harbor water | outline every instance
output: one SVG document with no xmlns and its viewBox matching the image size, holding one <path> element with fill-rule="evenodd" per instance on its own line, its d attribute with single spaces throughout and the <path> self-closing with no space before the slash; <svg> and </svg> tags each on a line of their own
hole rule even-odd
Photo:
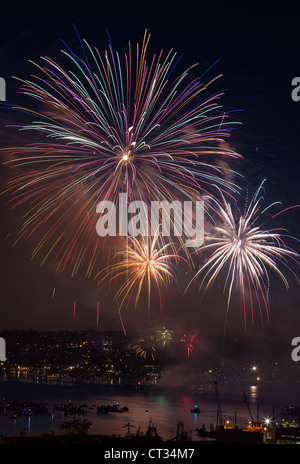
<svg viewBox="0 0 300 464">
<path fill-rule="evenodd" d="M 13 410 L 8 409 L 0 411 L 0 434 L 10 436 L 19 436 L 23 433 L 27 436 L 39 436 L 44 433 L 52 431 L 57 435 L 61 433 L 60 426 L 74 417 L 58 410 L 57 406 L 71 403 L 75 406 L 84 404 L 84 413 L 79 416 L 91 422 L 89 433 L 96 434 L 124 436 L 126 432 L 135 433 L 139 430 L 144 434 L 150 421 L 164 440 L 173 438 L 176 434 L 178 423 L 182 423 L 185 429 L 193 440 L 199 439 L 196 429 L 205 425 L 206 429 L 216 426 L 218 408 L 217 407 L 215 387 L 213 383 L 197 389 L 183 388 L 173 388 L 169 386 L 152 385 L 138 388 L 133 385 L 129 387 L 120 379 L 114 379 L 114 382 L 106 384 L 99 383 L 37 382 L 30 381 L 4 380 L 0 382 L 0 400 L 10 404 L 15 401 L 19 403 L 44 403 L 49 413 L 14 417 Z M 223 384 L 217 385 L 221 406 L 221 414 L 223 421 L 228 420 L 234 425 L 244 427 L 250 422 L 250 411 L 255 420 L 275 419 L 279 423 L 284 419 L 289 419 L 281 414 L 282 408 L 291 405 L 298 406 L 299 392 L 298 384 L 289 385 L 277 383 L 269 383 L 245 386 Z M 97 406 L 112 405 L 119 403 L 120 408 L 127 406 L 129 410 L 121 413 L 110 412 L 106 414 L 97 412 Z M 196 405 L 200 409 L 199 413 L 191 412 Z M 243 389 L 247 397 L 248 405 L 243 399 Z"/>
</svg>

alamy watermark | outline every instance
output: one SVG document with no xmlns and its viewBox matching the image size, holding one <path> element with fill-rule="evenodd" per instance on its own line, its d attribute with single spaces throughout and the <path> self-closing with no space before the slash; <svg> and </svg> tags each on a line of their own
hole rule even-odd
<svg viewBox="0 0 300 464">
<path fill-rule="evenodd" d="M 292 351 L 291 356 L 293 361 L 297 362 L 300 361 L 300 337 L 294 337 L 291 343 L 291 345 L 295 347 Z"/>
<path fill-rule="evenodd" d="M 5 361 L 6 359 L 6 343 L 4 339 L 5 338 L 0 337 L 0 361 Z"/>
<path fill-rule="evenodd" d="M 111 201 L 105 200 L 98 203 L 95 211 L 101 215 L 98 220 L 96 226 L 97 234 L 102 237 L 107 236 L 118 236 L 154 236 L 160 233 L 163 237 L 168 237 L 172 234 L 176 237 L 186 237 L 185 244 L 188 247 L 198 247 L 203 244 L 204 236 L 204 203 L 201 199 L 194 202 L 189 200 L 182 203 L 176 200 L 171 202 L 165 201 L 151 201 L 149 206 L 143 201 L 136 200 L 128 204 L 127 193 L 119 193 L 119 200 L 117 205 Z"/>
<path fill-rule="evenodd" d="M 0 101 L 6 101 L 6 82 L 4 78 L 0 77 Z"/>
</svg>

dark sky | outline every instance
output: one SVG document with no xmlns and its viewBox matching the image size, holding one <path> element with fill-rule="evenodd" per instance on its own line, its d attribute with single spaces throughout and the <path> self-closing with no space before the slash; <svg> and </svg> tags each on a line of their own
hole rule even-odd
<svg viewBox="0 0 300 464">
<path fill-rule="evenodd" d="M 51 3 L 46 7 L 39 3 L 29 5 L 5 2 L 1 7 L 0 28 L 0 75 L 7 80 L 7 102 L 19 103 L 22 97 L 16 93 L 18 84 L 9 76 L 28 77 L 32 69 L 27 59 L 38 60 L 43 54 L 58 59 L 62 46 L 60 39 L 66 41 L 71 48 L 78 47 L 78 40 L 72 25 L 74 23 L 82 37 L 100 49 L 107 46 L 107 28 L 116 49 L 122 49 L 128 40 L 134 42 L 141 41 L 146 27 L 151 34 L 150 49 L 156 51 L 173 49 L 184 55 L 184 64 L 198 63 L 203 70 L 219 59 L 214 71 L 223 75 L 218 85 L 227 90 L 222 104 L 228 110 L 242 110 L 234 114 L 234 119 L 243 122 L 233 132 L 230 144 L 245 158 L 237 167 L 256 188 L 262 179 L 267 178 L 266 201 L 280 200 L 284 207 L 299 204 L 299 144 L 300 102 L 294 102 L 291 97 L 291 80 L 300 74 L 299 48 L 300 42 L 298 23 L 300 8 L 283 3 L 249 2 L 198 1 L 189 3 L 147 2 L 111 2 Z M 18 216 L 12 216 L 2 203 L 1 257 L 0 328 L 95 328 L 96 302 L 93 283 L 81 279 L 75 280 L 66 275 L 55 275 L 51 268 L 40 268 L 38 263 L 30 261 L 30 243 L 24 243 L 13 249 L 2 240 L 8 229 L 18 224 Z M 165 312 L 161 318 L 158 310 L 152 312 L 153 324 L 165 323 L 177 327 L 186 326 L 186 330 L 199 331 L 204 337 L 223 334 L 225 308 L 225 300 L 219 291 L 207 295 L 200 304 L 200 295 L 194 290 L 189 298 L 183 298 L 175 287 L 168 295 Z M 271 320 L 262 330 L 258 316 L 253 328 L 249 327 L 246 337 L 250 340 L 260 339 L 273 340 L 281 339 L 288 350 L 291 339 L 299 334 L 299 289 L 291 275 L 291 288 L 288 295 L 280 282 L 275 281 L 271 294 Z M 100 321 L 103 328 L 120 327 L 115 307 L 107 296 L 101 300 Z M 280 218 L 293 236 L 299 236 L 300 211 L 296 209 Z M 147 310 L 131 311 L 123 316 L 128 327 L 147 325 Z M 230 313 L 228 324 L 229 334 L 244 334 L 241 314 L 237 310 Z M 1 145 L 12 137 L 1 127 Z M 76 322 L 72 319 L 74 299 L 77 303 Z M 1 110 L 1 122 L 8 116 Z M 57 289 L 52 300 L 53 288 Z"/>
</svg>

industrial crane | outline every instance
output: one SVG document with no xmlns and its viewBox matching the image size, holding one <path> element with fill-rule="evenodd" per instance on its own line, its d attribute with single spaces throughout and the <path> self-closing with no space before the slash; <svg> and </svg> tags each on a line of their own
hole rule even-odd
<svg viewBox="0 0 300 464">
<path fill-rule="evenodd" d="M 223 425 L 222 412 L 221 407 L 219 394 L 217 382 L 215 380 L 214 383 L 216 396 L 217 408 L 217 417 L 216 428 L 217 430 L 218 426 L 222 426 Z"/>
<path fill-rule="evenodd" d="M 253 423 L 254 425 L 254 420 L 251 409 L 250 410 L 250 406 L 245 392 L 243 389 L 243 394 L 244 400 L 247 406 L 249 413 L 252 425 Z"/>
<path fill-rule="evenodd" d="M 263 427 L 261 423 L 259 422 L 258 407 L 257 408 L 257 421 L 255 421 L 251 410 L 250 407 L 245 391 L 243 389 L 243 394 L 244 400 L 247 406 L 250 416 L 251 422 L 251 426 L 250 426 L 252 430 L 261 430 Z"/>
</svg>

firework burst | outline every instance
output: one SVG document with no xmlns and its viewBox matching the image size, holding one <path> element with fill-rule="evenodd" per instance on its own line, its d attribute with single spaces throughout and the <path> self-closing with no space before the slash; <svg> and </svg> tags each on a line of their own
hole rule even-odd
<svg viewBox="0 0 300 464">
<path fill-rule="evenodd" d="M 177 199 L 181 194 L 192 198 L 202 192 L 210 192 L 218 184 L 222 190 L 236 191 L 236 187 L 227 180 L 217 159 L 239 157 L 234 151 L 227 149 L 223 143 L 230 135 L 228 116 L 220 106 L 221 91 L 205 98 L 205 90 L 213 81 L 203 84 L 200 78 L 191 77 L 192 66 L 176 76 L 174 71 L 180 58 L 171 51 L 164 56 L 163 51 L 148 58 L 149 35 L 146 31 L 142 46 L 137 45 L 135 53 L 130 43 L 123 57 L 114 50 L 109 40 L 108 50 L 102 54 L 82 39 L 84 57 L 79 57 L 68 47 L 62 52 L 75 69 L 68 71 L 49 57 L 43 57 L 43 65 L 34 63 L 38 72 L 29 80 L 21 81 L 21 92 L 43 105 L 43 112 L 12 106 L 30 117 L 32 122 L 10 125 L 34 133 L 35 142 L 25 146 L 4 149 L 9 158 L 7 163 L 14 171 L 4 190 L 12 195 L 9 201 L 10 208 L 23 207 L 24 216 L 23 224 L 14 243 L 31 236 L 41 229 L 42 235 L 33 252 L 33 258 L 43 251 L 42 264 L 52 255 L 57 263 L 57 269 L 71 268 L 74 275 L 84 264 L 88 278 L 93 274 L 101 249 L 96 231 L 96 207 L 99 201 L 108 200 L 115 201 L 120 192 L 126 193 L 129 201 L 136 199 L 147 201 Z"/>
<path fill-rule="evenodd" d="M 254 318 L 254 300 L 255 298 L 261 311 L 261 307 L 265 307 L 267 316 L 269 320 L 269 290 L 270 280 L 269 271 L 274 271 L 281 279 L 288 290 L 288 281 L 279 266 L 285 267 L 295 275 L 292 269 L 288 264 L 287 259 L 297 262 L 298 254 L 286 245 L 284 240 L 286 236 L 285 229 L 264 229 L 264 213 L 277 203 L 263 207 L 264 199 L 262 195 L 263 183 L 258 188 L 248 206 L 246 205 L 244 214 L 237 208 L 236 215 L 229 203 L 224 200 L 223 205 L 218 204 L 215 209 L 221 223 L 215 226 L 206 237 L 201 252 L 207 250 L 210 254 L 205 264 L 201 267 L 192 280 L 192 283 L 200 274 L 204 275 L 200 285 L 210 288 L 220 273 L 225 269 L 225 278 L 224 291 L 228 290 L 227 309 L 227 315 L 234 286 L 240 293 L 244 315 L 244 324 L 246 330 L 246 307 L 250 305 L 253 324 Z"/>
<path fill-rule="evenodd" d="M 167 343 L 171 341 L 173 338 L 173 331 L 164 327 L 162 329 L 157 331 L 157 341 L 159 341 L 162 343 L 163 349 L 167 344 Z"/>
<path fill-rule="evenodd" d="M 154 336 L 150 336 L 147 338 L 142 338 L 138 339 L 137 344 L 133 346 L 133 350 L 134 350 L 137 356 L 141 357 L 146 360 L 151 359 L 149 360 L 155 361 L 156 355 L 157 355 L 157 351 L 155 347 L 156 340 Z"/>
<path fill-rule="evenodd" d="M 115 300 L 119 302 L 119 311 L 127 299 L 127 305 L 135 293 L 135 308 L 140 298 L 143 287 L 146 291 L 149 310 L 153 283 L 158 291 L 161 309 L 162 307 L 162 296 L 161 289 L 176 279 L 175 270 L 172 261 L 177 262 L 180 258 L 178 254 L 173 252 L 169 253 L 168 250 L 171 246 L 171 243 L 165 244 L 161 244 L 161 236 L 158 234 L 153 237 L 143 237 L 139 240 L 134 237 L 129 237 L 127 241 L 127 245 L 126 249 L 117 253 L 114 258 L 115 262 L 109 265 L 99 273 L 101 283 L 106 280 L 109 282 L 118 281 L 125 278 L 123 283 L 119 284 L 115 296 Z"/>
<path fill-rule="evenodd" d="M 190 335 L 186 334 L 184 334 L 180 340 L 185 346 L 186 351 L 188 358 L 192 354 L 194 349 L 196 345 L 197 338 L 197 334 Z"/>
</svg>

